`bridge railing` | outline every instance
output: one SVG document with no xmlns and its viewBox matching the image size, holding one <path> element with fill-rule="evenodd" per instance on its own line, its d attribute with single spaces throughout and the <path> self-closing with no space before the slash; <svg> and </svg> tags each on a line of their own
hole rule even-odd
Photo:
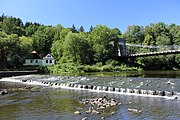
<svg viewBox="0 0 180 120">
<path fill-rule="evenodd" d="M 126 43 L 126 55 L 138 54 L 142 53 L 157 52 L 165 51 L 174 50 L 180 50 L 180 45 L 157 45 L 159 46 L 153 45 L 155 46 L 146 45 L 136 44 L 132 44 Z M 122 43 L 118 44 L 121 45 L 121 44 Z"/>
</svg>

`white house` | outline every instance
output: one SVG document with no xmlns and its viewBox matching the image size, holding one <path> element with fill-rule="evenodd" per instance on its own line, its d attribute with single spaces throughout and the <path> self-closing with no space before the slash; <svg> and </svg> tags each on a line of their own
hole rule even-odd
<svg viewBox="0 0 180 120">
<path fill-rule="evenodd" d="M 48 54 L 44 57 L 43 57 L 42 61 L 42 65 L 52 65 L 56 64 L 56 60 L 53 58 L 51 54 Z"/>
<path fill-rule="evenodd" d="M 56 60 L 53 58 L 51 54 L 47 54 L 44 58 L 43 56 L 43 60 L 36 52 L 37 51 L 32 51 L 32 57 L 29 58 L 25 60 L 25 65 L 36 65 L 43 66 L 52 65 L 56 64 Z"/>
</svg>

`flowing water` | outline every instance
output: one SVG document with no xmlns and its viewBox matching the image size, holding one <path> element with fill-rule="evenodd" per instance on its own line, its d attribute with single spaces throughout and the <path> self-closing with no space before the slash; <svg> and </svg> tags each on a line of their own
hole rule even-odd
<svg viewBox="0 0 180 120">
<path fill-rule="evenodd" d="M 180 101 L 179 97 L 180 89 L 180 77 L 178 72 L 157 72 L 151 72 L 144 73 L 127 73 L 129 74 L 121 73 L 119 74 L 115 73 L 115 77 L 111 74 L 102 75 L 94 76 L 96 75 L 76 76 L 64 76 L 42 75 L 28 75 L 5 78 L 0 79 L 0 89 L 5 89 L 9 90 L 9 94 L 0 96 L 0 119 L 5 120 L 73 120 L 80 120 L 86 116 L 89 120 L 99 120 L 103 118 L 107 120 L 155 120 L 180 120 Z M 84 111 L 85 105 L 82 105 L 79 101 L 86 98 L 104 97 L 105 96 L 110 99 L 115 99 L 121 103 L 115 107 L 111 108 L 100 114 L 86 114 Z M 28 84 L 35 86 L 38 89 L 34 91 L 28 90 L 23 90 L 17 89 L 27 85 Z M 129 112 L 128 109 L 139 109 L 144 111 L 140 113 Z M 81 112 L 81 115 L 76 115 L 73 113 L 77 110 Z M 112 116 L 111 112 L 115 112 Z"/>
</svg>

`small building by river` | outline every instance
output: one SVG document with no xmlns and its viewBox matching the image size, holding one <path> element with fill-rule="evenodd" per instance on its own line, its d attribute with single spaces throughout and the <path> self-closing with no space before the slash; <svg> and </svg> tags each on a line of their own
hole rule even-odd
<svg viewBox="0 0 180 120">
<path fill-rule="evenodd" d="M 25 59 L 25 65 L 32 65 L 43 66 L 52 65 L 56 64 L 56 61 L 51 54 L 47 54 L 46 56 L 42 58 L 38 55 L 36 51 L 32 51 L 32 56 L 29 58 Z"/>
</svg>

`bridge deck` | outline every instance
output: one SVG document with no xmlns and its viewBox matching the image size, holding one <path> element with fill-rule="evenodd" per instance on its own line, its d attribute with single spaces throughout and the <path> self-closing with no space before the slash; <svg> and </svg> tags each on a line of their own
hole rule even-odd
<svg viewBox="0 0 180 120">
<path fill-rule="evenodd" d="M 153 52 L 145 53 L 133 54 L 125 56 L 118 56 L 120 57 L 124 58 L 122 57 L 126 58 L 139 57 L 153 56 L 160 55 L 174 54 L 179 54 L 180 52 L 180 50 L 167 50 L 167 51 Z"/>
</svg>

